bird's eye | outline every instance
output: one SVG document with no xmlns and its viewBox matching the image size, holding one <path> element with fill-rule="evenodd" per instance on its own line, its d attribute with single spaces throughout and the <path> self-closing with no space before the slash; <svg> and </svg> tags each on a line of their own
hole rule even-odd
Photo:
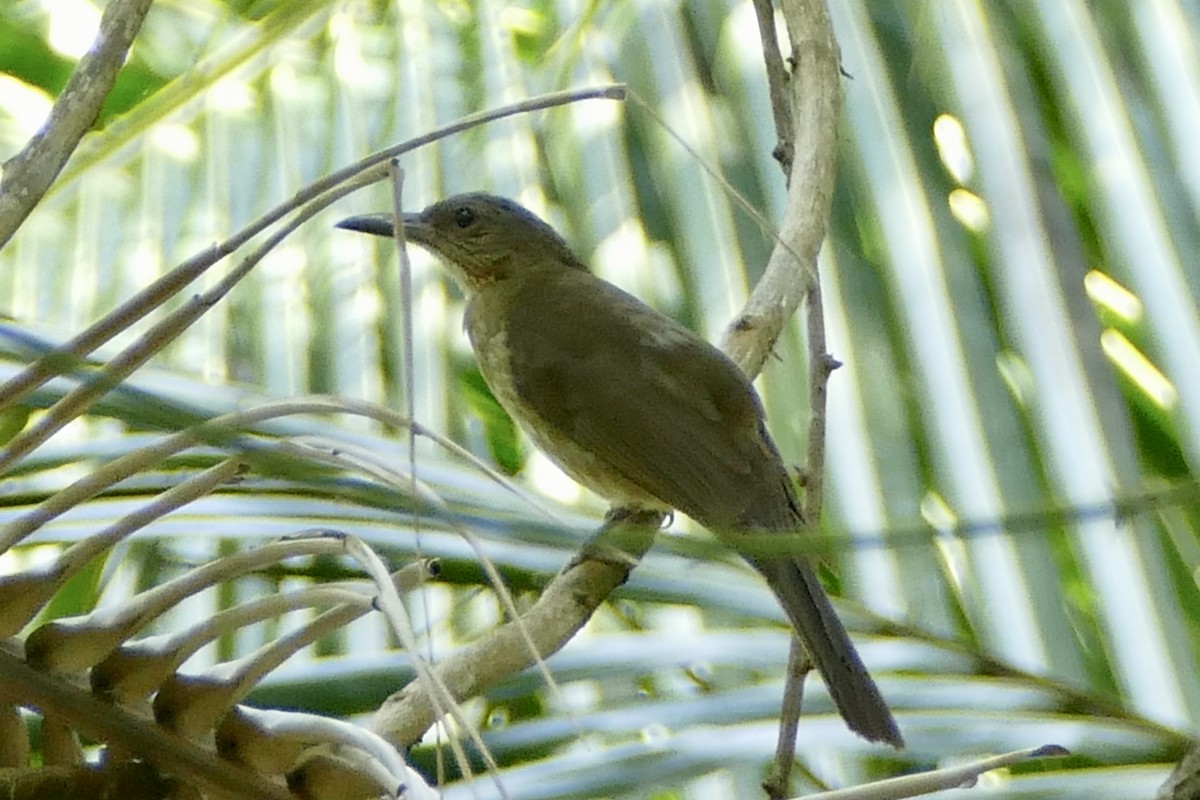
<svg viewBox="0 0 1200 800">
<path fill-rule="evenodd" d="M 465 228 L 472 224 L 475 219 L 475 214 L 473 210 L 465 206 L 459 208 L 455 211 L 454 220 L 458 227 Z"/>
</svg>

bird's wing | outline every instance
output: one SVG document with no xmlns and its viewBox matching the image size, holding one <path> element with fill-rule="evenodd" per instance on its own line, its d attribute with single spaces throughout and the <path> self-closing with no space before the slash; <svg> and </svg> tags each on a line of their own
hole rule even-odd
<svg viewBox="0 0 1200 800">
<path fill-rule="evenodd" d="M 712 528 L 783 527 L 794 520 L 779 504 L 795 504 L 790 486 L 768 485 L 789 479 L 763 427 L 761 406 L 747 379 L 730 360 L 698 336 L 606 282 L 582 272 L 565 272 L 526 283 L 508 319 L 508 346 L 521 356 L 510 363 L 516 394 L 546 425 L 638 488 Z M 776 507 L 772 510 L 761 508 L 763 501 Z"/>
</svg>

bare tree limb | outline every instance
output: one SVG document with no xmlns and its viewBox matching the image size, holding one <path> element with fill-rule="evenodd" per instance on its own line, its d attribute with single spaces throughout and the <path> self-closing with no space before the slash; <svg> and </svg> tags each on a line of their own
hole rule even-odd
<svg viewBox="0 0 1200 800">
<path fill-rule="evenodd" d="M 527 643 L 532 639 L 542 658 L 560 650 L 588 620 L 614 589 L 621 585 L 649 547 L 662 521 L 662 516 L 648 511 L 631 514 L 612 512 L 594 545 L 585 546 L 583 555 L 571 564 L 548 585 L 532 608 L 518 620 L 512 620 L 437 665 L 434 671 L 455 699 L 461 701 L 484 692 L 498 682 L 532 665 L 536 660 Z M 415 681 L 385 701 L 372 722 L 371 729 L 398 747 L 409 747 L 438 719 L 428 690 Z M 599 555 L 600 547 L 619 556 Z"/>
<path fill-rule="evenodd" d="M 46 122 L 20 153 L 4 164 L 3 178 L 0 182 L 0 247 L 7 243 L 56 178 L 84 135 L 95 121 L 150 7 L 153 0 L 112 0 L 104 10 L 95 44 L 80 60 L 66 86 L 57 99 Z"/>
<path fill-rule="evenodd" d="M 827 9 L 823 0 L 784 0 L 782 6 L 792 46 L 793 71 L 790 88 L 796 155 L 790 175 L 788 202 L 779 229 L 779 237 L 765 272 L 740 315 L 733 320 L 723 336 L 722 349 L 751 376 L 758 373 L 788 319 L 794 314 L 816 277 L 816 259 L 825 236 L 836 171 L 836 126 L 842 104 L 838 52 Z"/>
</svg>

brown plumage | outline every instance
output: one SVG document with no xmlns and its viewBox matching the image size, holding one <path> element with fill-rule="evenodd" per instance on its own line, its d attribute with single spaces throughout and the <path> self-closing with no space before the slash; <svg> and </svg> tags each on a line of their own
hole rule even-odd
<svg viewBox="0 0 1200 800">
<path fill-rule="evenodd" d="M 483 374 L 497 399 L 538 445 L 570 475 L 620 508 L 680 509 L 736 547 L 739 534 L 796 533 L 803 521 L 792 483 L 766 428 L 762 406 L 748 378 L 730 359 L 696 334 L 589 272 L 551 227 L 512 201 L 482 194 L 451 197 L 405 219 L 406 237 L 443 258 L 468 296 L 465 324 Z M 852 730 L 871 740 L 904 745 L 896 723 L 856 652 L 807 560 L 801 556 L 764 554 L 760 548 L 746 558 L 767 580 L 816 664 L 838 708 Z M 340 227 L 392 236 L 391 215 L 346 219 Z"/>
</svg>

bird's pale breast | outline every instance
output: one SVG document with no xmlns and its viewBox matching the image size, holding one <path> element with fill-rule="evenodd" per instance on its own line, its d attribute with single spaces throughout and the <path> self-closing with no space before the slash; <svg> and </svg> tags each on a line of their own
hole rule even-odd
<svg viewBox="0 0 1200 800">
<path fill-rule="evenodd" d="M 504 287 L 492 287 L 484 303 L 477 294 L 468 307 L 464 323 L 484 379 L 499 403 L 541 450 L 574 480 L 618 507 L 668 510 L 667 506 L 646 493 L 598 460 L 594 454 L 578 446 L 543 417 L 533 405 L 519 395 L 514 378 L 507 329 L 507 317 L 511 312 L 510 298 L 503 297 Z"/>
</svg>

